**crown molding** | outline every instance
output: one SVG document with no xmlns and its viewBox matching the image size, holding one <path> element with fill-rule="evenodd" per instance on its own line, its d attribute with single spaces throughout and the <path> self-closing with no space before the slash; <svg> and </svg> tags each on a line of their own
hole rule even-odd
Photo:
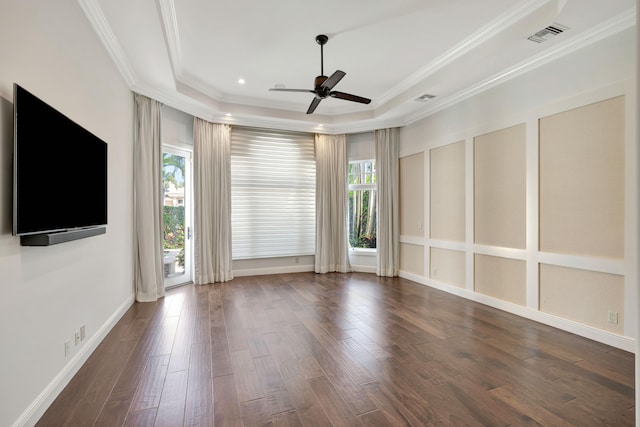
<svg viewBox="0 0 640 427">
<path fill-rule="evenodd" d="M 101 8 L 96 0 L 77 0 L 77 1 L 110 56 L 127 84 L 130 88 L 134 86 L 138 80 L 135 75 L 121 46 L 117 40 L 107 21 Z"/>
<path fill-rule="evenodd" d="M 174 79 L 178 75 L 182 74 L 181 66 L 182 62 L 181 44 L 179 35 L 176 10 L 175 9 L 175 4 L 173 0 L 157 0 L 158 7 L 160 16 L 162 20 L 162 29 L 165 36 L 165 41 L 169 55 L 170 62 L 174 73 Z"/>
<path fill-rule="evenodd" d="M 485 91 L 560 58 L 608 37 L 612 36 L 636 25 L 636 8 L 634 7 L 615 17 L 556 46 L 502 71 L 480 82 L 443 99 L 416 113 L 407 116 L 404 124 L 408 125 L 452 106 Z"/>
<path fill-rule="evenodd" d="M 551 2 L 556 2 L 559 0 L 529 0 L 529 1 L 503 14 L 443 54 L 427 65 L 412 74 L 384 94 L 375 101 L 376 107 L 380 107 L 427 78 L 427 77 L 468 53 L 478 46 L 486 42 L 497 34 L 501 28 L 507 27 L 515 23 L 545 5 Z"/>
<path fill-rule="evenodd" d="M 111 29 L 97 0 L 76 0 L 87 17 L 130 89 L 205 120 L 259 127 L 275 127 L 287 130 L 334 134 L 339 133 L 355 133 L 390 127 L 406 126 L 465 100 L 480 93 L 584 47 L 636 25 L 636 6 L 627 11 L 546 51 L 502 71 L 480 82 L 430 104 L 426 108 L 391 119 L 376 114 L 385 103 L 412 87 L 431 74 L 464 55 L 493 36 L 499 28 L 511 25 L 544 5 L 555 1 L 560 11 L 567 0 L 530 0 L 493 21 L 425 67 L 410 76 L 374 102 L 373 108 L 358 112 L 336 109 L 314 117 L 313 121 L 292 117 L 299 114 L 297 103 L 283 103 L 275 108 L 272 103 L 259 102 L 254 99 L 232 97 L 225 100 L 224 95 L 197 78 L 182 71 L 180 41 L 174 0 L 156 0 L 161 17 L 162 27 L 178 93 L 174 93 L 171 89 L 153 88 L 140 84 L 122 48 Z M 234 113 L 232 120 L 224 116 L 224 107 L 237 109 L 243 104 L 247 111 Z M 194 98 L 182 92 L 181 86 L 186 86 L 201 95 Z M 348 121 L 345 116 L 349 115 L 360 116 Z M 269 116 L 261 116 L 259 110 L 264 109 Z M 325 125 L 321 128 L 317 127 L 320 122 Z"/>
</svg>

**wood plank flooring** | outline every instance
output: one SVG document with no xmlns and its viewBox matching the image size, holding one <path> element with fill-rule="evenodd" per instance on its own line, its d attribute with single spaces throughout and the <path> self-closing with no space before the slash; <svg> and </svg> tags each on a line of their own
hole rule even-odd
<svg viewBox="0 0 640 427">
<path fill-rule="evenodd" d="M 370 274 L 327 274 L 301 273 L 237 278 L 228 283 L 202 286 L 186 286 L 169 291 L 166 297 L 154 303 L 137 303 L 130 308 L 36 425 L 41 426 L 413 426 L 511 426 L 532 425 L 555 426 L 633 426 L 634 422 L 634 358 L 632 354 L 399 278 L 380 278 Z"/>
</svg>

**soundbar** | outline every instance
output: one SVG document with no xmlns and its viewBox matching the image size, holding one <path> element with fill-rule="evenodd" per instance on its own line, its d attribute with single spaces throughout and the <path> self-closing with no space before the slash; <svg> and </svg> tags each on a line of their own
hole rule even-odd
<svg viewBox="0 0 640 427">
<path fill-rule="evenodd" d="M 98 235 L 106 233 L 106 227 L 97 227 L 91 228 L 49 233 L 37 234 L 21 236 L 20 239 L 22 246 L 48 246 Z"/>
</svg>

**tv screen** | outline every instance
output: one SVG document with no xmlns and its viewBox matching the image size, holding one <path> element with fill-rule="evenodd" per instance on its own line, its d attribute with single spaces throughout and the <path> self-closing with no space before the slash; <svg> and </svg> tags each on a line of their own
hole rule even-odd
<svg viewBox="0 0 640 427">
<path fill-rule="evenodd" d="M 17 84 L 14 84 L 14 193 L 13 234 L 19 236 L 67 231 L 107 225 L 107 144 L 103 141 Z"/>
</svg>

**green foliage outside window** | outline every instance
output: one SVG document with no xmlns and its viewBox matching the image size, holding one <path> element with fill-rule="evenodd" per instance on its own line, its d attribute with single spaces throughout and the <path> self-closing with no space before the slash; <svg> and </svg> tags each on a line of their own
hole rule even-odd
<svg viewBox="0 0 640 427">
<path fill-rule="evenodd" d="M 179 266 L 184 268 L 184 239 L 185 235 L 184 222 L 185 210 L 184 206 L 163 206 L 164 234 L 164 250 L 180 250 L 176 258 Z M 185 162 L 185 157 L 165 152 L 163 155 L 163 185 L 165 192 L 169 190 L 171 185 L 176 188 L 184 188 Z"/>
<path fill-rule="evenodd" d="M 375 161 L 362 161 L 349 163 L 349 240 L 351 248 L 376 248 L 377 202 L 376 197 L 377 193 L 376 188 L 376 168 Z"/>
<path fill-rule="evenodd" d="M 177 259 L 179 266 L 184 267 L 184 239 L 185 235 L 184 224 L 184 206 L 163 206 L 164 230 L 164 249 L 180 249 Z"/>
</svg>

